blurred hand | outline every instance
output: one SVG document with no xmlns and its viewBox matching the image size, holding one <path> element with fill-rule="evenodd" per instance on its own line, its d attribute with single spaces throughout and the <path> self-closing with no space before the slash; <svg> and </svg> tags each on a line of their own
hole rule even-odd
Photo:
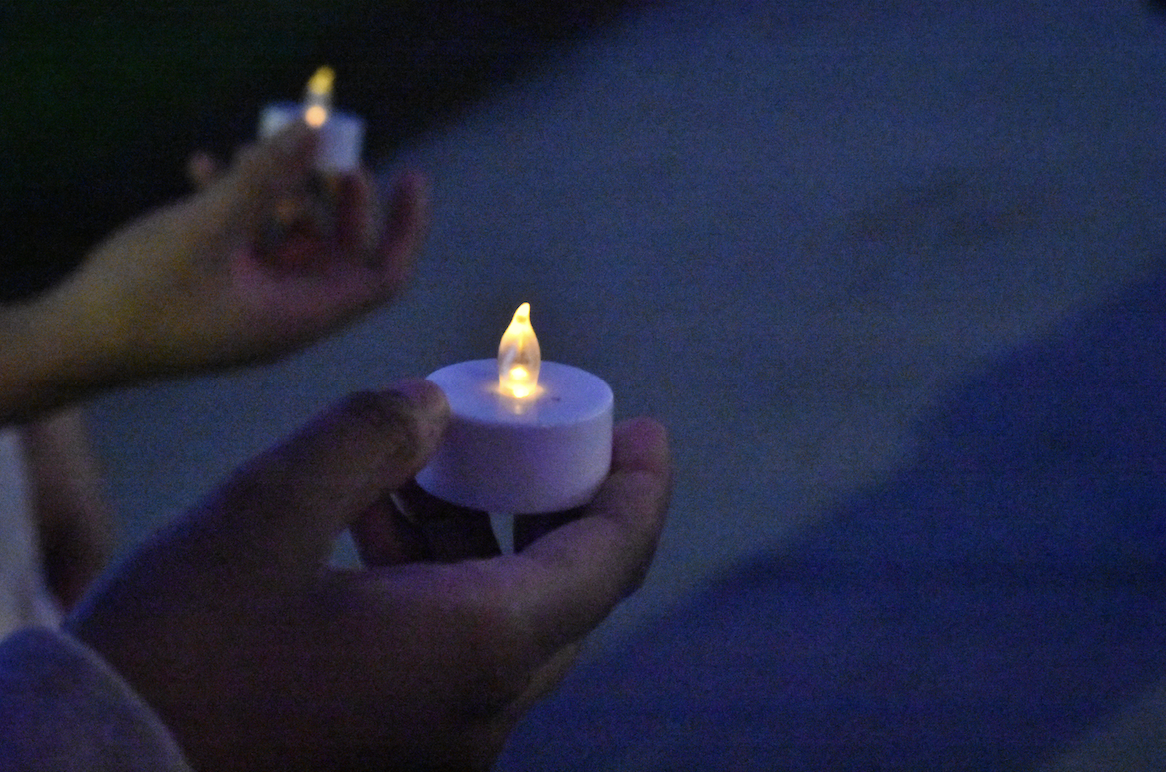
<svg viewBox="0 0 1166 772">
<path fill-rule="evenodd" d="M 372 181 L 364 171 L 337 178 L 330 192 L 335 208 L 327 228 L 291 227 L 271 237 L 272 226 L 285 217 L 288 202 L 303 198 L 315 179 L 311 170 L 316 138 L 308 127 L 298 124 L 265 143 L 244 149 L 231 167 L 221 173 L 204 167 L 199 173 L 205 186 L 200 193 L 131 224 L 98 247 L 75 276 L 54 294 L 54 308 L 72 322 L 73 333 L 100 350 L 110 375 L 121 380 L 199 370 L 269 359 L 297 348 L 342 325 L 393 296 L 403 286 L 422 240 L 427 216 L 427 196 L 422 179 L 408 173 L 395 184 L 385 219 L 380 216 Z"/>
<path fill-rule="evenodd" d="M 416 474 L 438 443 L 449 407 L 435 386 L 419 381 L 389 392 L 356 394 L 321 419 L 241 469 L 214 497 L 141 548 L 84 601 L 66 622 L 66 629 L 106 658 L 163 718 L 198 769 L 345 770 L 403 768 L 487 768 L 521 713 L 560 679 L 574 657 L 579 641 L 642 581 L 660 536 L 669 490 L 668 444 L 662 427 L 644 418 L 620 425 L 616 433 L 612 471 L 594 502 L 574 521 L 540 537 L 519 554 L 441 563 L 413 562 L 416 546 L 389 494 Z M 343 570 L 326 566 L 334 538 L 354 523 L 366 569 Z"/>
</svg>

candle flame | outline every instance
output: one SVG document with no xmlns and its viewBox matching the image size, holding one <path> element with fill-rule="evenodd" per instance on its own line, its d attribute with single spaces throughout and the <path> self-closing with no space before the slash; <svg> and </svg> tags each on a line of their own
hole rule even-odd
<svg viewBox="0 0 1166 772">
<path fill-rule="evenodd" d="M 307 91 L 312 94 L 327 95 L 331 94 L 335 77 L 335 71 L 330 66 L 321 66 L 315 72 L 307 84 Z"/>
<path fill-rule="evenodd" d="M 504 394 L 520 399 L 538 394 L 538 379 L 541 360 L 539 345 L 530 320 L 530 303 L 522 303 L 516 311 L 501 340 L 498 353 L 499 389 Z"/>
<path fill-rule="evenodd" d="M 304 105 L 304 120 L 311 127 L 318 128 L 326 122 L 331 107 L 333 84 L 335 73 L 331 67 L 323 66 L 318 68 L 308 82 L 305 90 Z"/>
</svg>

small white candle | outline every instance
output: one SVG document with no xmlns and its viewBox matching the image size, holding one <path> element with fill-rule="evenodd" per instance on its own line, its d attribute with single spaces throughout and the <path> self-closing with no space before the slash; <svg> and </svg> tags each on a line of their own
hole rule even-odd
<svg viewBox="0 0 1166 772">
<path fill-rule="evenodd" d="M 364 130 L 364 120 L 354 115 L 336 110 L 331 106 L 334 74 L 330 67 L 320 67 L 309 81 L 303 103 L 283 102 L 266 105 L 260 117 L 259 138 L 268 138 L 296 120 L 303 120 L 319 132 L 319 143 L 315 164 L 316 169 L 323 172 L 347 172 L 358 168 L 361 162 Z"/>
<path fill-rule="evenodd" d="M 535 514 L 556 512 L 580 506 L 591 500 L 610 470 L 612 448 L 613 394 L 607 382 L 578 368 L 552 362 L 541 362 L 537 340 L 529 324 L 529 304 L 522 304 L 503 337 L 498 358 L 469 361 L 445 367 L 427 376 L 444 391 L 451 408 L 451 419 L 443 442 L 416 480 L 428 493 L 451 503 L 498 514 Z"/>
</svg>

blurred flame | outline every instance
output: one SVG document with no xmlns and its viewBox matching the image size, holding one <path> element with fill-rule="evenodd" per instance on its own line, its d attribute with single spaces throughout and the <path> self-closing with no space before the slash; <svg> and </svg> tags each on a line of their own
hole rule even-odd
<svg viewBox="0 0 1166 772">
<path fill-rule="evenodd" d="M 333 85 L 335 73 L 331 67 L 321 66 L 313 75 L 308 82 L 305 90 L 304 105 L 304 120 L 311 127 L 318 128 L 326 122 L 331 108 Z"/>
</svg>

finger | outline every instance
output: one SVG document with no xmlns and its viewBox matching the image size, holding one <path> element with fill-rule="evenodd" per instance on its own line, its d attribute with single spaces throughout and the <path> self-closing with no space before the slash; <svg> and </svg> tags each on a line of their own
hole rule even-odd
<svg viewBox="0 0 1166 772">
<path fill-rule="evenodd" d="M 491 720 L 490 730 L 498 735 L 496 744 L 500 750 L 514 727 L 535 704 L 558 686 L 577 661 L 582 647 L 582 643 L 572 643 L 564 647 L 552 655 L 543 663 L 528 674 L 524 685 L 520 690 L 509 695 L 499 712 Z"/>
<path fill-rule="evenodd" d="M 427 183 L 421 175 L 409 173 L 402 176 L 393 189 L 387 221 L 381 226 L 371 180 L 363 172 L 344 176 L 339 180 L 333 242 L 326 244 L 318 239 L 301 240 L 302 257 L 293 260 L 289 250 L 295 244 L 285 237 L 280 244 L 280 264 L 299 267 L 316 266 L 316 277 L 325 279 L 311 284 L 314 290 L 326 289 L 334 301 L 330 307 L 341 310 L 342 318 L 374 307 L 396 294 L 407 279 L 417 259 L 428 223 L 429 200 Z"/>
<path fill-rule="evenodd" d="M 298 120 L 264 142 L 246 146 L 237 155 L 230 167 L 211 184 L 200 199 L 208 222 L 214 223 L 233 222 L 252 235 L 256 234 L 270 216 L 277 201 L 302 189 L 312 164 L 318 140 L 317 133 Z"/>
<path fill-rule="evenodd" d="M 614 606 L 642 583 L 659 539 L 670 494 L 670 462 L 666 432 L 661 425 L 649 419 L 635 419 L 617 426 L 614 439 L 612 472 L 581 518 L 562 526 L 529 545 L 525 551 L 495 564 L 507 572 L 505 585 L 518 595 L 514 601 L 535 640 L 535 649 L 546 656 L 583 637 L 605 617 Z"/>
<path fill-rule="evenodd" d="M 376 248 L 382 236 L 382 222 L 372 180 L 367 173 L 361 171 L 343 176 L 337 180 L 336 197 L 336 223 L 335 230 L 338 249 L 354 263 L 371 268 L 379 267 L 380 259 Z"/>
<path fill-rule="evenodd" d="M 386 493 L 356 519 L 350 528 L 358 556 L 366 567 L 382 567 L 431 560 L 431 549 L 422 530 L 402 514 L 393 500 L 394 495 Z"/>
<path fill-rule="evenodd" d="M 470 559 L 494 557 L 502 553 L 492 528 L 489 516 L 486 512 L 446 502 L 428 493 L 414 482 L 402 487 L 393 498 L 401 514 L 419 529 L 424 536 L 429 549 L 428 560 L 449 563 Z"/>
<path fill-rule="evenodd" d="M 397 491 L 384 496 L 362 514 L 352 525 L 352 536 L 363 564 L 370 567 L 382 567 L 422 561 L 450 563 L 476 557 L 492 557 L 501 553 L 487 513 L 445 502 L 427 493 L 414 482 L 408 482 Z"/>
<path fill-rule="evenodd" d="M 194 524 L 220 556 L 278 564 L 287 570 L 311 571 L 329 554 L 335 537 L 388 490 L 395 489 L 419 471 L 438 444 L 448 418 L 448 404 L 440 390 L 426 381 L 411 381 L 390 391 L 355 393 L 280 446 L 260 456 L 239 471 L 208 504 Z"/>
<path fill-rule="evenodd" d="M 388 201 L 387 216 L 378 246 L 374 253 L 373 266 L 381 272 L 383 286 L 394 289 L 402 285 L 410 273 L 428 228 L 430 211 L 429 181 L 421 174 L 414 172 L 405 172 L 395 181 Z"/>
<path fill-rule="evenodd" d="M 561 526 L 578 519 L 586 512 L 585 507 L 580 507 L 560 512 L 534 515 L 519 515 L 514 517 L 513 532 L 514 551 L 521 552 L 528 546 L 543 536 Z"/>
<path fill-rule="evenodd" d="M 561 682 L 577 661 L 582 648 L 582 642 L 572 642 L 556 652 L 543 664 L 533 672 L 524 690 L 515 700 L 512 707 L 517 716 L 523 715 L 537 702 L 553 690 Z"/>
<path fill-rule="evenodd" d="M 186 172 L 189 183 L 197 191 L 205 190 L 222 172 L 222 164 L 211 154 L 204 151 L 197 151 L 188 158 L 186 165 Z"/>
</svg>

